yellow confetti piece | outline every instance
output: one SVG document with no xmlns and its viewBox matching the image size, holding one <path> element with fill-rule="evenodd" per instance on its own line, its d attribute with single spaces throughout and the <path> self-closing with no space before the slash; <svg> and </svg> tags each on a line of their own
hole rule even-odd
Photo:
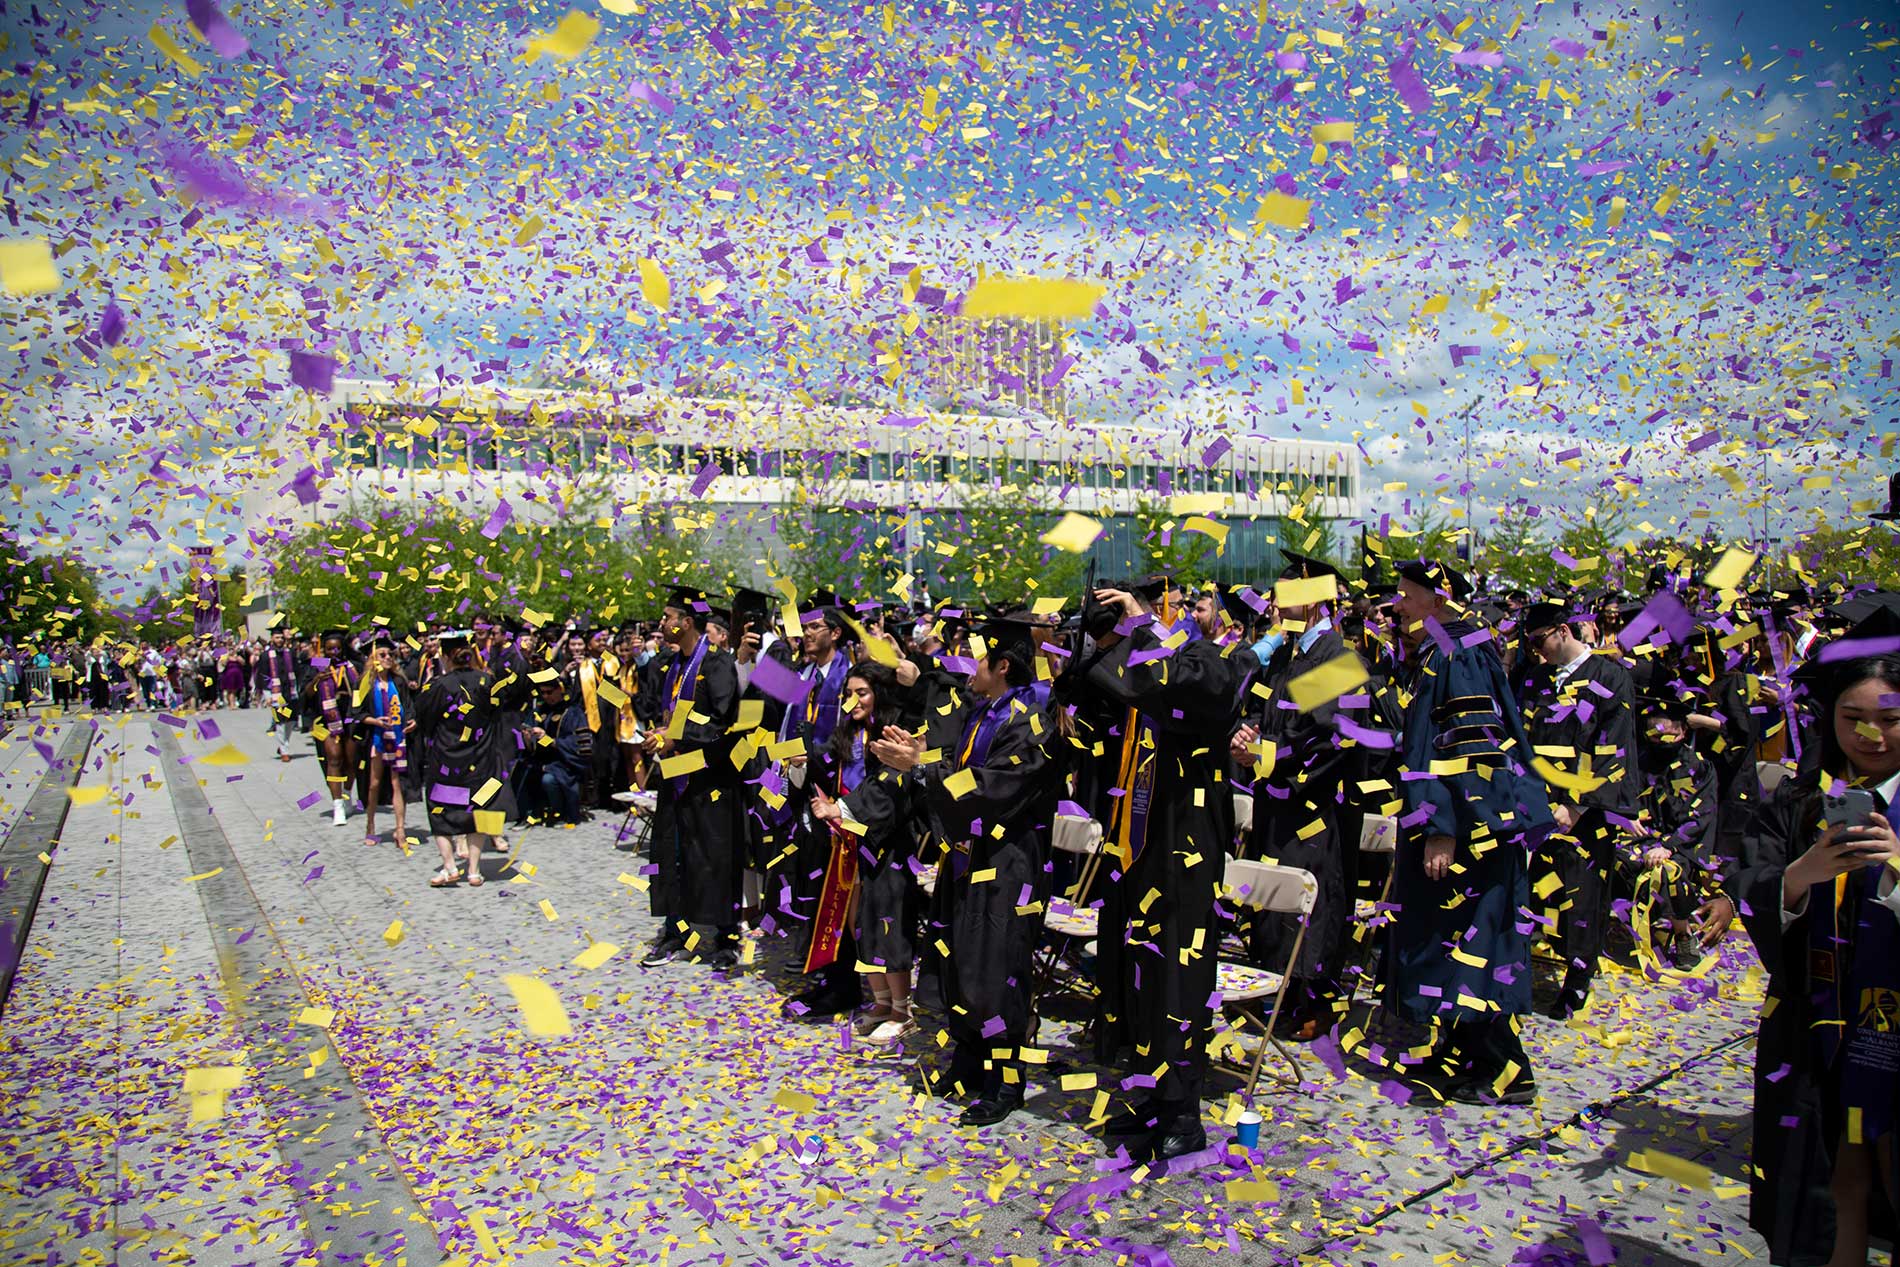
<svg viewBox="0 0 1900 1267">
<path fill-rule="evenodd" d="M 183 882 L 189 884 L 214 877 L 222 873 L 223 869 L 221 866 L 209 871 L 188 876 Z"/>
<path fill-rule="evenodd" d="M 110 791 L 109 784 L 84 787 L 73 787 L 66 790 L 72 804 L 76 806 L 85 806 L 94 804 L 104 799 Z"/>
<path fill-rule="evenodd" d="M 1628 1164 L 1630 1168 L 1669 1179 L 1691 1188 L 1707 1189 L 1713 1186 L 1711 1171 L 1706 1167 L 1666 1153 L 1651 1151 L 1640 1151 L 1631 1153 Z"/>
<path fill-rule="evenodd" d="M 306 1006 L 299 1012 L 296 1023 L 309 1025 L 319 1028 L 328 1029 L 334 1018 L 334 1009 Z"/>
<path fill-rule="evenodd" d="M 1736 590 L 1758 558 L 1756 553 L 1731 545 L 1704 578 L 1706 585 L 1715 590 Z"/>
<path fill-rule="evenodd" d="M 642 294 L 646 301 L 661 312 L 670 309 L 671 295 L 670 282 L 657 262 L 651 259 L 642 259 L 639 264 Z"/>
<path fill-rule="evenodd" d="M 975 772 L 969 769 L 963 769 L 955 772 L 943 779 L 943 788 L 955 799 L 974 793 L 978 787 Z"/>
<path fill-rule="evenodd" d="M 147 34 L 151 42 L 161 53 L 175 64 L 187 75 L 196 76 L 202 73 L 203 65 L 191 57 L 161 25 L 154 23 Z"/>
<path fill-rule="evenodd" d="M 485 806 L 503 786 L 499 779 L 491 777 L 472 794 L 472 803 L 478 806 Z"/>
<path fill-rule="evenodd" d="M 1080 321 L 1092 315 L 1105 289 L 1100 284 L 1068 279 L 987 277 L 977 283 L 966 298 L 963 311 L 966 316 L 978 319 L 1005 317 Z"/>
<path fill-rule="evenodd" d="M 1267 225 L 1296 230 L 1306 228 L 1312 202 L 1283 194 L 1273 190 L 1264 196 L 1255 215 L 1256 224 Z"/>
<path fill-rule="evenodd" d="M 225 767 L 249 764 L 249 758 L 233 744 L 228 742 L 221 747 L 199 758 L 199 764 Z"/>
<path fill-rule="evenodd" d="M 779 1091 L 773 1098 L 773 1102 L 780 1107 L 792 1112 L 799 1113 L 809 1112 L 817 1108 L 817 1101 L 812 1096 L 787 1089 Z"/>
<path fill-rule="evenodd" d="M 475 810 L 473 816 L 476 833 L 492 837 L 501 835 L 505 831 L 507 815 L 505 811 Z"/>
<path fill-rule="evenodd" d="M 189 1094 L 219 1093 L 237 1089 L 245 1079 L 246 1072 L 241 1065 L 199 1067 L 186 1070 L 184 1080 L 184 1090 Z"/>
<path fill-rule="evenodd" d="M 538 905 L 545 918 L 550 922 L 558 922 L 559 916 L 550 899 L 542 899 Z"/>
<path fill-rule="evenodd" d="M 57 291 L 60 283 L 54 259 L 48 242 L 43 237 L 22 241 L 0 242 L 0 289 L 14 296 L 27 296 Z"/>
<path fill-rule="evenodd" d="M 1280 1191 L 1277 1183 L 1270 1180 L 1231 1180 L 1226 1186 L 1226 1198 L 1228 1202 L 1234 1204 L 1264 1202 L 1277 1202 L 1280 1197 Z"/>
<path fill-rule="evenodd" d="M 1349 143 L 1354 141 L 1356 124 L 1352 121 L 1317 124 L 1312 127 L 1312 139 L 1317 144 Z"/>
<path fill-rule="evenodd" d="M 1067 599 L 1061 596 L 1047 596 L 1035 599 L 1032 605 L 1032 614 L 1039 616 L 1053 615 L 1059 613 L 1067 603 Z"/>
<path fill-rule="evenodd" d="M 391 947 L 398 945 L 405 937 L 404 925 L 402 920 L 393 920 L 383 933 L 383 940 Z"/>
<path fill-rule="evenodd" d="M 1311 578 L 1278 580 L 1274 585 L 1275 602 L 1282 607 L 1301 607 L 1336 601 L 1338 593 L 1337 576 L 1326 575 Z"/>
<path fill-rule="evenodd" d="M 571 961 L 574 966 L 590 971 L 599 968 L 620 951 L 620 946 L 612 942 L 596 941 Z"/>
<path fill-rule="evenodd" d="M 1581 795 L 1596 790 L 1606 782 L 1606 778 L 1564 772 L 1542 756 L 1532 756 L 1531 763 L 1533 768 L 1545 782 L 1562 790 Z"/>
<path fill-rule="evenodd" d="M 519 974 L 505 974 L 502 979 L 513 995 L 528 1033 L 542 1037 L 563 1037 L 572 1035 L 572 1026 L 558 995 L 549 985 L 535 978 Z"/>
<path fill-rule="evenodd" d="M 487 1261 L 498 1263 L 504 1261 L 504 1256 L 499 1246 L 481 1213 L 471 1209 L 468 1213 L 468 1223 Z"/>
<path fill-rule="evenodd" d="M 538 215 L 532 215 L 518 230 L 513 239 L 514 245 L 518 247 L 527 245 L 546 228 L 546 222 Z"/>
<path fill-rule="evenodd" d="M 1068 1074 L 1061 1075 L 1060 1086 L 1063 1091 L 1077 1091 L 1096 1088 L 1098 1075 L 1091 1072 Z"/>
<path fill-rule="evenodd" d="M 578 10 L 570 10 L 552 32 L 529 41 L 525 57 L 531 65 L 545 55 L 561 60 L 570 60 L 578 56 L 591 44 L 601 29 L 600 21 Z"/>
<path fill-rule="evenodd" d="M 1064 514 L 1061 520 L 1039 538 L 1042 543 L 1071 554 L 1081 554 L 1086 552 L 1103 531 L 1103 527 L 1097 520 L 1070 511 Z"/>
<path fill-rule="evenodd" d="M 1288 684 L 1288 691 L 1297 708 L 1303 712 L 1311 711 L 1351 691 L 1368 680 L 1368 673 L 1363 663 L 1351 651 L 1292 679 Z"/>
<path fill-rule="evenodd" d="M 1230 531 L 1229 527 L 1219 524 L 1213 520 L 1201 515 L 1195 515 L 1187 518 L 1181 525 L 1184 530 L 1198 532 L 1211 537 L 1215 542 L 1217 555 L 1224 555 L 1225 542 Z"/>
<path fill-rule="evenodd" d="M 706 757 L 704 751 L 696 749 L 662 759 L 660 763 L 659 772 L 662 777 L 668 779 L 680 777 L 706 768 Z"/>
</svg>

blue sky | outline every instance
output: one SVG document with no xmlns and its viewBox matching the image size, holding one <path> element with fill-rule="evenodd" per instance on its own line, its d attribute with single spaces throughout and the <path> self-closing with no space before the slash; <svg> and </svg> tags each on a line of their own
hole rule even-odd
<svg viewBox="0 0 1900 1267">
<path fill-rule="evenodd" d="M 170 548 L 231 536 L 231 498 L 248 480 L 286 481 L 303 459 L 258 449 L 265 425 L 299 403 L 282 360 L 289 347 L 325 349 L 349 376 L 456 383 L 495 361 L 516 381 L 580 355 L 626 389 L 711 379 L 781 396 L 834 384 L 877 394 L 876 350 L 920 312 L 895 264 L 955 296 L 983 270 L 1092 277 L 1107 286 L 1103 317 L 1077 331 L 1070 394 L 1083 418 L 1357 441 L 1374 462 L 1375 513 L 1414 513 L 1463 470 L 1455 411 L 1478 401 L 1479 517 L 1515 503 L 1562 507 L 1621 471 L 1651 498 L 1659 528 L 1738 519 L 1733 472 L 1767 470 L 1776 506 L 1848 521 L 1886 474 L 1872 447 L 1897 427 L 1891 245 L 1896 149 L 1866 123 L 1895 104 L 1894 7 L 1675 5 L 1268 6 L 1268 29 L 1254 32 L 1251 6 L 1153 5 L 892 6 L 805 5 L 790 12 L 665 3 L 623 16 L 587 3 L 602 32 L 577 59 L 526 64 L 517 56 L 567 5 L 270 5 L 233 14 L 252 52 L 224 60 L 187 32 L 180 5 L 42 6 L 48 26 L 8 7 L 4 102 L 9 235 L 59 243 L 63 289 L 47 299 L 0 298 L 14 337 L 2 357 L 21 528 L 86 551 L 135 585 L 175 562 Z M 1254 210 L 1275 191 L 1312 203 L 1305 231 L 1256 224 Z M 85 339 L 115 298 L 131 332 L 110 352 Z M 661 313 L 641 294 L 639 260 L 664 268 L 674 301 Z M 144 33 L 157 21 L 204 69 L 185 75 Z M 1314 126 L 1351 122 L 1355 140 L 1315 153 Z M 1427 96 L 1408 105 L 1391 69 L 1404 56 Z"/>
</svg>

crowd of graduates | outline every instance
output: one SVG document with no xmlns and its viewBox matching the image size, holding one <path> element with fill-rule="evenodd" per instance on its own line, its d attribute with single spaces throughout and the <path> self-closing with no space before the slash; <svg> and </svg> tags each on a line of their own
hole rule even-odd
<svg viewBox="0 0 1900 1267">
<path fill-rule="evenodd" d="M 995 1124 L 1020 1107 L 1032 1071 L 1052 907 L 1092 912 L 1094 933 L 1084 951 L 1093 1059 L 1124 1074 L 1097 1118 L 1110 1148 L 1162 1159 L 1205 1148 L 1202 1101 L 1222 1007 L 1217 967 L 1224 955 L 1281 974 L 1278 1040 L 1363 1039 L 1348 1005 L 1367 976 L 1385 1015 L 1427 1036 L 1397 1063 L 1428 1101 L 1527 1106 L 1537 1094 L 1522 1027 L 1586 1010 L 1605 954 L 1632 956 L 1654 974 L 1701 970 L 1739 916 L 1772 978 L 1760 1036 L 1752 1210 L 1776 1257 L 1863 1262 L 1869 1237 L 1893 1235 L 1900 1052 L 1900 845 L 1885 814 L 1900 779 L 1900 595 L 1787 588 L 1746 594 L 1659 572 L 1643 595 L 1479 592 L 1449 561 L 1399 565 L 1390 585 L 1343 580 L 1327 562 L 1291 554 L 1275 583 L 1188 591 L 1164 574 L 1095 585 L 1065 602 L 972 610 L 676 589 L 651 623 L 552 632 L 500 620 L 453 631 L 328 631 L 308 655 L 279 635 L 262 665 L 284 752 L 300 716 L 322 753 L 338 824 L 355 800 L 425 812 L 443 889 L 482 884 L 481 859 L 513 821 L 576 821 L 592 809 L 651 809 L 643 876 L 660 931 L 641 962 L 740 966 L 748 934 L 794 938 L 808 981 L 784 1006 L 798 1020 L 846 1017 L 865 1044 L 897 1052 L 916 1029 L 913 984 L 935 979 L 950 1060 L 920 1085 L 962 1103 L 965 1126 Z M 1307 872 L 1311 913 L 1249 911 L 1223 883 L 1233 857 Z M 1551 989 L 1534 990 L 1534 941 L 1560 964 Z"/>
</svg>

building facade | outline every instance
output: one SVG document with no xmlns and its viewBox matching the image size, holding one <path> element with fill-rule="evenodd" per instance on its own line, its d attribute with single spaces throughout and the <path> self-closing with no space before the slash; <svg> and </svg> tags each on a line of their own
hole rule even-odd
<svg viewBox="0 0 1900 1267">
<path fill-rule="evenodd" d="M 746 534 L 749 559 L 771 554 L 775 513 L 793 505 L 841 517 L 862 516 L 903 555 L 921 581 L 930 580 L 931 524 L 939 513 L 953 514 L 1010 485 L 1027 488 L 1049 512 L 1076 511 L 1104 523 L 1094 551 L 1101 575 L 1116 575 L 1139 565 L 1137 512 L 1155 508 L 1211 516 L 1228 529 L 1218 580 L 1257 581 L 1279 569 L 1278 519 L 1302 502 L 1308 522 L 1358 520 L 1364 506 L 1358 450 L 1350 445 L 1204 430 L 1191 435 L 1138 426 L 1090 426 L 1071 420 L 888 412 L 772 400 L 602 396 L 555 390 L 467 392 L 432 400 L 378 383 L 341 382 L 309 415 L 287 422 L 271 442 L 278 451 L 308 458 L 322 477 L 313 489 L 255 487 L 244 498 L 248 530 L 259 547 L 288 527 L 397 503 L 442 503 L 479 518 L 505 499 L 515 520 L 553 522 L 573 498 L 549 498 L 549 487 L 583 488 L 617 510 L 617 522 L 633 526 L 643 513 L 686 512 Z"/>
</svg>

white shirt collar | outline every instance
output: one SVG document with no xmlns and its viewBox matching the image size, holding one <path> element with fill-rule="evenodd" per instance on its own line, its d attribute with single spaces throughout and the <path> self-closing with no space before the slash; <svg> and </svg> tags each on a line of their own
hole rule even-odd
<svg viewBox="0 0 1900 1267">
<path fill-rule="evenodd" d="M 1586 661 L 1592 656 L 1592 651 L 1586 646 L 1578 656 L 1560 668 L 1557 672 L 1554 680 L 1556 685 L 1560 686 Z"/>
</svg>

